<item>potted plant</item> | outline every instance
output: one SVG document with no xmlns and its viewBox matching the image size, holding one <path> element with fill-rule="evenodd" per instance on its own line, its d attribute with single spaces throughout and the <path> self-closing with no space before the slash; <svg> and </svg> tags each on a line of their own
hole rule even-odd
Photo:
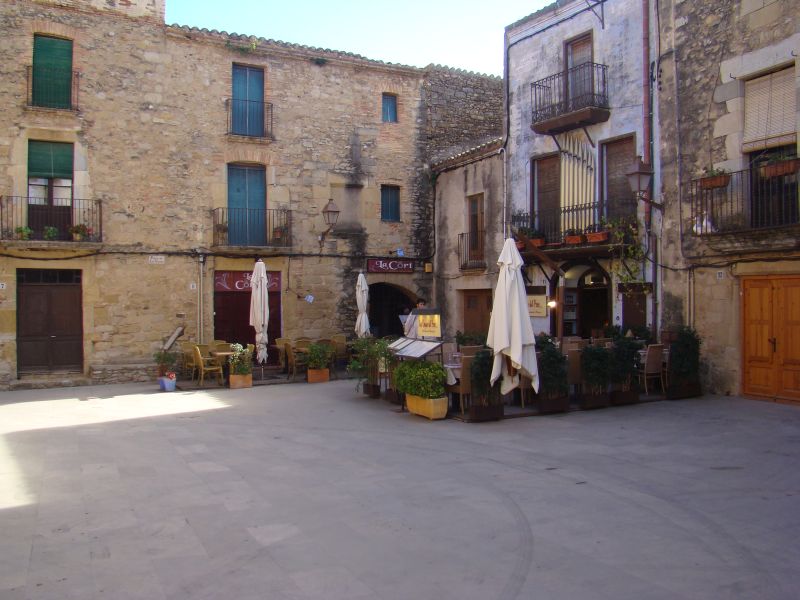
<svg viewBox="0 0 800 600">
<path fill-rule="evenodd" d="M 173 371 L 167 371 L 163 377 L 159 377 L 159 383 L 161 391 L 166 391 L 170 392 L 175 391 L 176 387 L 176 373 Z"/>
<path fill-rule="evenodd" d="M 545 234 L 541 230 L 525 226 L 516 228 L 517 240 L 517 245 L 520 250 L 522 250 L 528 245 L 537 248 L 544 246 L 546 242 Z"/>
<path fill-rule="evenodd" d="M 572 228 L 568 229 L 564 232 L 564 242 L 569 245 L 574 245 L 581 244 L 586 240 L 580 230 Z"/>
<path fill-rule="evenodd" d="M 315 383 L 326 382 L 330 380 L 329 365 L 336 351 L 328 344 L 313 343 L 308 347 L 307 358 L 307 379 L 308 383 Z"/>
<path fill-rule="evenodd" d="M 669 399 L 677 399 L 695 397 L 702 395 L 702 391 L 699 376 L 699 364 L 701 340 L 697 332 L 692 327 L 684 326 L 677 330 L 674 341 L 670 344 L 669 357 L 668 384 L 666 396 Z"/>
<path fill-rule="evenodd" d="M 731 176 L 725 169 L 712 167 L 710 168 L 705 168 L 704 173 L 699 180 L 700 189 L 713 189 L 725 187 L 727 186 Z"/>
<path fill-rule="evenodd" d="M 634 339 L 621 336 L 615 336 L 612 343 L 609 376 L 612 386 L 610 394 L 610 403 L 615 406 L 635 403 L 639 401 L 639 390 L 632 385 L 632 380 L 637 371 L 638 357 L 638 352 L 643 345 Z"/>
<path fill-rule="evenodd" d="M 783 176 L 792 174 L 800 169 L 800 159 L 796 158 L 783 158 L 773 157 L 765 164 L 759 168 L 760 175 L 765 178 L 770 178 Z"/>
<path fill-rule="evenodd" d="M 441 364 L 425 360 L 408 360 L 400 363 L 396 368 L 395 375 L 397 390 L 406 393 L 406 406 L 411 413 L 427 417 L 432 420 L 446 418 L 448 403 L 444 387 L 446 372 Z"/>
<path fill-rule="evenodd" d="M 601 243 L 607 241 L 609 238 L 609 231 L 603 223 L 588 226 L 585 230 L 586 240 L 591 243 Z"/>
<path fill-rule="evenodd" d="M 33 232 L 32 228 L 25 226 L 19 226 L 14 229 L 17 239 L 22 240 L 29 240 Z"/>
<path fill-rule="evenodd" d="M 232 389 L 247 388 L 252 387 L 252 351 L 238 343 L 234 343 L 229 346 L 234 354 L 229 357 L 229 367 L 230 371 L 229 382 L 229 387 Z"/>
<path fill-rule="evenodd" d="M 82 223 L 78 223 L 69 227 L 69 233 L 71 234 L 74 241 L 81 241 L 84 237 L 88 237 L 90 230 L 86 225 Z"/>
<path fill-rule="evenodd" d="M 493 364 L 493 352 L 487 348 L 483 348 L 476 353 L 472 360 L 470 372 L 471 382 L 471 394 L 469 407 L 464 419 L 469 422 L 483 422 L 503 419 L 504 411 L 502 399 L 499 388 L 499 379 L 493 386 L 489 385 Z"/>
<path fill-rule="evenodd" d="M 539 378 L 539 390 L 537 396 L 538 411 L 543 414 L 549 414 L 569 411 L 570 407 L 568 392 L 566 363 L 567 359 L 556 347 L 552 338 L 544 334 L 536 336 L 536 342 Z"/>
<path fill-rule="evenodd" d="M 280 240 L 284 238 L 288 232 L 286 226 L 277 226 L 273 228 L 273 239 Z"/>
<path fill-rule="evenodd" d="M 581 364 L 583 384 L 579 402 L 581 409 L 586 410 L 607 407 L 609 403 L 608 385 L 611 360 L 611 353 L 604 347 L 591 345 L 584 348 L 581 353 Z"/>
<path fill-rule="evenodd" d="M 455 335 L 455 340 L 459 348 L 459 349 L 464 346 L 484 346 L 486 342 L 486 333 L 476 332 L 472 331 L 468 332 L 462 332 L 458 330 Z"/>
<path fill-rule="evenodd" d="M 170 352 L 162 349 L 154 353 L 153 357 L 157 367 L 157 375 L 159 378 L 165 376 L 168 371 L 171 371 L 171 367 L 176 363 L 178 357 L 177 353 Z"/>
<path fill-rule="evenodd" d="M 389 341 L 371 337 L 357 338 L 352 344 L 352 351 L 350 361 L 347 366 L 347 370 L 362 379 L 362 388 L 365 394 L 374 398 L 380 397 L 381 390 L 380 381 L 380 373 L 386 371 L 381 368 L 388 369 L 395 358 L 388 349 Z"/>
<path fill-rule="evenodd" d="M 59 236 L 59 229 L 53 226 L 48 225 L 43 227 L 43 238 L 48 241 L 56 240 Z"/>
</svg>

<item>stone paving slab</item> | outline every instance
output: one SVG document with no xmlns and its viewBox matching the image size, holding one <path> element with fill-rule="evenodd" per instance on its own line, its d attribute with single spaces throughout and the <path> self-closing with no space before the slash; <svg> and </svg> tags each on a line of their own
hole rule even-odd
<svg viewBox="0 0 800 600">
<path fill-rule="evenodd" d="M 0 599 L 67 599 L 446 599 L 790 599 L 800 590 L 800 409 L 724 396 L 478 424 L 422 419 L 357 393 L 353 379 L 326 383 L 160 393 L 150 384 L 13 391 L 0 396 Z"/>
</svg>

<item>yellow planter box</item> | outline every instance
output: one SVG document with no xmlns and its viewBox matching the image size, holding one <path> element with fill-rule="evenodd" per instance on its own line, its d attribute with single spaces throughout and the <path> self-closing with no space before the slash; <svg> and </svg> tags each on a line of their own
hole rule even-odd
<svg viewBox="0 0 800 600">
<path fill-rule="evenodd" d="M 252 374 L 243 375 L 231 374 L 230 377 L 230 389 L 236 389 L 247 388 L 252 387 Z"/>
<path fill-rule="evenodd" d="M 443 419 L 446 417 L 448 405 L 448 399 L 445 397 L 430 399 L 424 398 L 406 393 L 406 407 L 411 413 L 426 417 L 432 420 Z"/>
</svg>

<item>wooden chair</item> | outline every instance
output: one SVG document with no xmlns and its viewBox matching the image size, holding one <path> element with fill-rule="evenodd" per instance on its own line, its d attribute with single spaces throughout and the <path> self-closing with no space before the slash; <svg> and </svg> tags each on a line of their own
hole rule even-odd
<svg viewBox="0 0 800 600">
<path fill-rule="evenodd" d="M 346 336 L 343 334 L 336 334 L 331 337 L 336 352 L 335 359 L 339 364 L 346 365 L 350 358 L 349 353 Z"/>
<path fill-rule="evenodd" d="M 445 391 L 449 394 L 459 394 L 459 401 L 460 411 L 463 416 L 465 405 L 465 399 L 469 399 L 471 395 L 471 367 L 474 356 L 468 356 L 462 355 L 461 362 L 461 376 L 459 380 L 456 384 L 445 386 Z"/>
<path fill-rule="evenodd" d="M 307 358 L 305 353 L 296 353 L 292 344 L 285 345 L 287 357 L 287 363 L 291 380 L 294 381 L 298 370 L 307 370 Z"/>
<path fill-rule="evenodd" d="M 309 338 L 297 338 L 292 345 L 293 348 L 298 349 L 308 349 L 312 342 Z"/>
<path fill-rule="evenodd" d="M 194 356 L 196 367 L 199 373 L 199 385 L 202 387 L 206 373 L 216 374 L 219 386 L 223 384 L 223 370 L 221 365 L 212 357 L 204 357 L 198 344 L 194 348 Z"/>
<path fill-rule="evenodd" d="M 196 368 L 194 354 L 194 344 L 187 341 L 180 343 L 183 373 L 190 375 L 190 380 L 194 380 Z"/>
<path fill-rule="evenodd" d="M 277 347 L 279 363 L 282 371 L 287 372 L 286 345 L 292 341 L 288 338 L 279 337 L 275 339 L 273 343 Z"/>
<path fill-rule="evenodd" d="M 665 384 L 663 366 L 663 352 L 664 346 L 661 344 L 652 344 L 647 347 L 643 364 L 637 374 L 640 384 L 643 379 L 644 383 L 645 394 L 649 394 L 648 385 L 648 379 L 658 378 L 661 385 L 662 393 L 665 389 Z"/>
</svg>

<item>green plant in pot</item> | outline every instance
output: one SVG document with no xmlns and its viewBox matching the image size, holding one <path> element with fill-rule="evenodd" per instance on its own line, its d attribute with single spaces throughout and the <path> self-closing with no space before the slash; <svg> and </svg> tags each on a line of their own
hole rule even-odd
<svg viewBox="0 0 800 600">
<path fill-rule="evenodd" d="M 585 410 L 606 407 L 609 403 L 608 385 L 609 381 L 609 373 L 611 362 L 611 352 L 602 346 L 590 346 L 584 348 L 581 353 L 581 361 L 582 377 L 584 385 L 580 398 L 580 407 Z"/>
<path fill-rule="evenodd" d="M 442 364 L 425 360 L 408 360 L 399 363 L 395 370 L 395 380 L 398 391 L 406 393 L 406 406 L 410 412 L 433 419 L 441 419 L 446 416 L 448 403 L 444 386 L 446 378 L 446 373 Z"/>
<path fill-rule="evenodd" d="M 472 360 L 470 368 L 471 386 L 471 391 L 469 411 L 466 416 L 466 420 L 473 422 L 489 421 L 502 419 L 504 412 L 499 380 L 493 385 L 489 385 L 494 359 L 492 351 L 488 348 L 483 348 L 476 353 Z"/>
<path fill-rule="evenodd" d="M 672 399 L 688 398 L 702 395 L 699 373 L 700 367 L 700 349 L 702 342 L 697 332 L 692 327 L 684 326 L 677 330 L 674 341 L 670 344 L 667 398 Z"/>
<path fill-rule="evenodd" d="M 538 356 L 539 388 L 537 396 L 537 403 L 539 412 L 545 414 L 564 412 L 568 411 L 570 407 L 568 392 L 567 373 L 566 363 L 567 359 L 556 347 L 553 338 L 544 334 L 539 334 L 536 338 L 536 345 Z"/>
<path fill-rule="evenodd" d="M 33 233 L 33 229 L 27 226 L 19 226 L 14 229 L 16 235 L 19 240 L 29 240 Z"/>
<path fill-rule="evenodd" d="M 639 399 L 639 390 L 631 384 L 637 371 L 638 357 L 638 351 L 642 348 L 642 344 L 634 339 L 622 336 L 618 336 L 613 339 L 611 351 L 609 376 L 612 386 L 610 394 L 610 404 L 615 405 L 620 405 L 636 403 Z"/>
<path fill-rule="evenodd" d="M 308 347 L 307 358 L 307 378 L 309 383 L 316 383 L 328 381 L 330 377 L 329 366 L 335 354 L 335 349 L 328 344 L 313 343 Z"/>
<path fill-rule="evenodd" d="M 252 383 L 253 354 L 250 348 L 237 343 L 234 343 L 229 346 L 233 353 L 228 362 L 230 371 L 229 378 L 229 386 L 233 389 L 251 387 Z"/>
<path fill-rule="evenodd" d="M 164 377 L 168 371 L 171 371 L 176 362 L 178 357 L 177 353 L 170 352 L 162 349 L 153 354 L 153 358 L 157 366 L 157 377 Z"/>
<path fill-rule="evenodd" d="M 360 379 L 364 393 L 372 397 L 380 397 L 380 373 L 391 368 L 394 357 L 388 347 L 390 340 L 369 337 L 356 339 L 352 344 L 351 357 L 347 367 L 348 372 L 355 375 Z"/>
<path fill-rule="evenodd" d="M 472 331 L 470 332 L 462 332 L 458 330 L 455 335 L 456 342 L 459 347 L 466 346 L 484 346 L 486 342 L 486 333 Z"/>
</svg>

